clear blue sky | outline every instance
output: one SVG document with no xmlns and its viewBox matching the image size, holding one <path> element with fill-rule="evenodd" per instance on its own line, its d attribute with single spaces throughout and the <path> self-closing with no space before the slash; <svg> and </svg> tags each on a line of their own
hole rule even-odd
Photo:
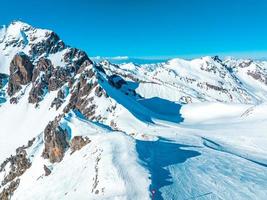
<svg viewBox="0 0 267 200">
<path fill-rule="evenodd" d="M 175 56 L 188 57 L 196 55 L 216 54 L 229 55 L 267 55 L 267 0 L 71 0 L 6 0 L 1 2 L 0 17 L 0 24 L 9 24 L 12 20 L 19 19 L 35 26 L 55 30 L 66 43 L 85 50 L 90 56 L 116 56 L 149 57 Z"/>
</svg>

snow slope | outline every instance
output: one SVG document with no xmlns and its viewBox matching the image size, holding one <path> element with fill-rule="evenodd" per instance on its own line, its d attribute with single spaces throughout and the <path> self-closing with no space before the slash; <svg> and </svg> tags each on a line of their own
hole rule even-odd
<svg viewBox="0 0 267 200">
<path fill-rule="evenodd" d="M 192 198 L 209 199 L 263 199 L 266 195 L 267 162 L 266 157 L 266 146 L 267 142 L 265 129 L 267 130 L 265 113 L 267 109 L 267 105 L 262 105 L 252 108 L 246 105 L 230 105 L 218 103 L 214 105 L 206 102 L 206 105 L 199 104 L 183 106 L 181 113 L 185 120 L 180 124 L 169 123 L 149 125 L 145 131 L 151 135 L 143 134 L 140 140 L 136 140 L 122 133 L 112 131 L 97 123 L 93 123 L 74 113 L 67 115 L 61 122 L 61 126 L 69 130 L 71 137 L 79 135 L 88 136 L 92 142 L 78 152 L 70 154 L 69 150 L 61 163 L 51 164 L 40 156 L 43 148 L 43 142 L 37 142 L 34 152 L 33 165 L 21 178 L 21 186 L 14 194 L 13 199 L 55 199 L 59 198 L 68 199 L 147 199 L 152 197 L 151 190 L 155 191 L 154 199 L 188 199 Z M 98 177 L 99 182 L 96 189 L 92 189 L 94 186 L 95 168 L 98 164 Z M 45 164 L 52 170 L 52 174 L 47 177 L 44 176 L 43 165 Z M 219 112 L 209 112 L 207 117 L 203 119 L 201 109 L 212 111 L 215 107 Z M 102 157 L 97 165 L 97 156 Z M 101 192 L 95 195 L 97 189 Z M 28 193 L 24 191 L 32 191 Z"/>
<path fill-rule="evenodd" d="M 266 71 L 267 67 L 266 62 L 260 62 L 254 61 L 244 68 L 235 64 L 239 62 L 242 63 L 246 61 L 232 59 L 231 62 L 229 60 L 223 61 L 216 57 L 203 57 L 203 58 L 191 60 L 175 59 L 170 60 L 164 63 L 150 64 L 136 65 L 132 63 L 116 65 L 113 65 L 107 62 L 103 62 L 104 68 L 112 73 L 116 73 L 130 80 L 134 81 L 138 80 L 139 84 L 136 90 L 137 93 L 146 98 L 157 97 L 183 103 L 211 101 L 253 104 L 261 103 L 266 101 Z M 253 71 L 256 65 L 257 67 L 257 75 L 253 77 L 248 73 Z M 257 77 L 261 75 L 261 79 Z"/>
<path fill-rule="evenodd" d="M 149 199 L 148 186 L 149 188 L 149 181 L 147 172 L 139 164 L 135 149 L 135 143 L 133 139 L 120 132 L 113 132 L 80 118 L 74 113 L 70 113 L 61 123 L 68 127 L 72 137 L 81 135 L 89 137 L 91 141 L 88 145 L 79 152 L 75 152 L 71 155 L 69 151 L 62 162 L 54 165 L 48 163 L 49 168 L 53 169 L 52 174 L 46 178 L 43 174 L 43 165 L 47 163 L 41 157 L 42 143 L 36 146 L 37 150 L 34 156 L 34 164 L 21 178 L 21 187 L 16 192 L 12 199 L 103 199 Z"/>
<path fill-rule="evenodd" d="M 0 73 L 9 74 L 9 65 L 11 61 L 11 60 L 17 52 L 23 52 L 27 54 L 29 54 L 30 48 L 35 44 L 36 44 L 48 36 L 51 32 L 51 31 L 43 29 L 38 29 L 34 28 L 28 24 L 18 21 L 14 21 L 7 27 L 4 26 L 0 31 Z"/>
</svg>

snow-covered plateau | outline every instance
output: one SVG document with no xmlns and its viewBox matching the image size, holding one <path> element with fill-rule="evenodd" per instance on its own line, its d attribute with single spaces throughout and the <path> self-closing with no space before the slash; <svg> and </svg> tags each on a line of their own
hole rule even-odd
<svg viewBox="0 0 267 200">
<path fill-rule="evenodd" d="M 204 57 L 192 60 L 174 59 L 164 62 L 152 64 L 137 64 L 133 63 L 113 64 L 107 60 L 97 61 L 91 60 L 84 51 L 66 45 L 57 34 L 49 30 L 35 28 L 23 22 L 16 21 L 0 29 L 0 200 L 52 200 L 118 199 L 141 200 L 149 199 L 184 200 L 198 199 L 225 200 L 265 200 L 267 196 L 267 61 L 232 59 L 221 59 L 217 57 Z"/>
</svg>

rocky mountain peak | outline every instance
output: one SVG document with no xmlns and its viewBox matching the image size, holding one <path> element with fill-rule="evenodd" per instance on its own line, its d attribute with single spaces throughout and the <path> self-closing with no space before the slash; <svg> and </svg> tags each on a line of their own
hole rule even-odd
<svg viewBox="0 0 267 200">
<path fill-rule="evenodd" d="M 15 20 L 13 21 L 12 21 L 10 25 L 9 24 L 8 29 L 18 30 L 22 31 L 26 31 L 30 29 L 33 29 L 33 27 L 27 23 L 19 20 Z"/>
<path fill-rule="evenodd" d="M 13 21 L 12 23 L 7 26 L 4 25 L 1 29 L 0 41 L 4 39 L 15 39 L 21 37 L 23 37 L 22 32 L 25 32 L 31 30 L 29 29 L 33 29 L 33 27 L 26 23 L 19 21 Z"/>
<path fill-rule="evenodd" d="M 216 55 L 212 57 L 213 60 L 217 62 L 222 63 L 222 60 L 220 59 L 218 55 Z"/>
<path fill-rule="evenodd" d="M 0 73 L 9 74 L 9 65 L 14 56 L 19 52 L 22 52 L 29 56 L 32 61 L 36 60 L 42 56 L 49 56 L 50 54 L 54 54 L 63 50 L 67 48 L 67 47 L 64 43 L 55 32 L 49 30 L 43 29 L 35 28 L 26 23 L 19 21 L 14 21 L 8 27 L 3 27 L 0 31 Z"/>
<path fill-rule="evenodd" d="M 22 53 L 19 53 L 15 55 L 11 62 L 10 67 L 10 74 L 8 87 L 7 91 L 10 96 L 13 96 L 20 88 L 21 90 L 21 85 L 25 85 L 31 82 L 33 69 L 33 65 L 30 60 L 30 59 L 26 54 Z"/>
</svg>

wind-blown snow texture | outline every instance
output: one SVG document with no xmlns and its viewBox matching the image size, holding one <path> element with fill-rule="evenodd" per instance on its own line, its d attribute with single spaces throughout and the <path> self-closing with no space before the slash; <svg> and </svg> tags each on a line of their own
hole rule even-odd
<svg viewBox="0 0 267 200">
<path fill-rule="evenodd" d="M 84 52 L 65 45 L 56 34 L 49 30 L 37 29 L 22 22 L 14 22 L 7 27 L 0 28 L 0 199 L 80 199 L 213 199 L 266 199 L 267 193 L 267 82 L 267 62 L 260 61 L 228 59 L 223 61 L 216 57 L 207 57 L 191 60 L 174 59 L 164 63 L 138 65 L 130 63 L 116 65 L 105 61 L 99 63 L 91 61 Z M 10 74 L 10 64 L 14 57 L 22 52 L 28 56 L 34 67 L 32 76 L 39 75 L 26 84 L 21 84 L 19 90 L 11 97 L 8 93 L 13 74 Z M 58 162 L 52 162 L 44 156 L 44 151 L 48 146 L 49 137 L 54 138 L 54 156 L 64 155 Z M 51 130 L 47 128 L 50 121 L 57 125 Z M 86 138 L 88 142 L 84 145 L 80 138 Z M 79 140 L 78 149 L 72 144 Z M 68 145 L 60 150 L 64 141 Z M 57 137 L 63 133 L 65 137 Z"/>
</svg>

